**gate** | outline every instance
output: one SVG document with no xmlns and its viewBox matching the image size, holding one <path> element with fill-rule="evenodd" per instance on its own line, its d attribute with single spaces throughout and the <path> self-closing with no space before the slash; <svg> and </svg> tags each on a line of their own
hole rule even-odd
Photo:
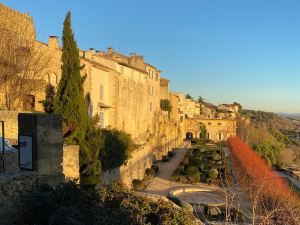
<svg viewBox="0 0 300 225">
<path fill-rule="evenodd" d="M 0 173 L 3 173 L 4 171 L 4 162 L 5 146 L 5 140 L 4 125 L 4 121 L 0 121 L 0 148 L 1 152 L 0 153 Z"/>
</svg>

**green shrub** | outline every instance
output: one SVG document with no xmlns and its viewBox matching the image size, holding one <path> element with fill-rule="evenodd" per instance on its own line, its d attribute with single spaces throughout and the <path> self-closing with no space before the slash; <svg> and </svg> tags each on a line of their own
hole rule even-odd
<svg viewBox="0 0 300 225">
<path fill-rule="evenodd" d="M 211 184 L 212 182 L 210 178 L 206 178 L 205 181 L 206 183 Z"/>
<path fill-rule="evenodd" d="M 132 179 L 132 183 L 134 190 L 139 191 L 143 190 L 144 188 L 145 190 L 145 185 L 143 180 L 138 179 L 134 179 L 133 181 Z"/>
<path fill-rule="evenodd" d="M 131 153 L 133 149 L 134 145 L 130 135 L 123 131 L 120 131 L 116 129 L 102 129 L 103 143 L 103 147 L 102 151 L 100 155 L 101 163 L 104 171 L 107 170 L 111 170 L 120 166 L 127 160 L 131 157 Z"/>
<path fill-rule="evenodd" d="M 172 180 L 177 182 L 178 181 L 179 181 L 181 173 L 181 171 L 178 167 L 173 173 L 171 177 Z"/>
<path fill-rule="evenodd" d="M 181 163 L 181 164 L 178 165 L 180 166 L 176 167 L 182 171 L 184 170 L 185 166 L 185 165 Z"/>
<path fill-rule="evenodd" d="M 177 205 L 180 206 L 181 206 L 181 201 L 176 197 L 170 197 L 168 196 L 167 198 Z"/>
<path fill-rule="evenodd" d="M 162 158 L 162 162 L 168 162 L 169 161 L 169 157 L 165 155 L 163 155 Z"/>
<path fill-rule="evenodd" d="M 193 213 L 194 209 L 193 211 L 193 207 L 190 203 L 183 201 L 181 201 L 181 205 L 180 203 L 181 208 L 189 212 Z"/>
<path fill-rule="evenodd" d="M 212 170 L 209 170 L 209 178 L 214 179 L 216 179 L 218 176 L 218 170 L 214 169 L 210 169 Z"/>
<path fill-rule="evenodd" d="M 145 178 L 151 178 L 155 176 L 155 170 L 151 168 L 147 168 L 145 171 Z"/>
<path fill-rule="evenodd" d="M 151 168 L 154 169 L 154 170 L 157 175 L 159 171 L 159 167 L 156 165 L 152 165 Z"/>
<path fill-rule="evenodd" d="M 188 164 L 195 166 L 199 167 L 197 166 L 200 165 L 202 162 L 202 157 L 193 157 L 190 159 L 190 163 Z"/>
<path fill-rule="evenodd" d="M 189 157 L 187 156 L 185 156 L 182 162 L 182 164 L 187 165 L 189 164 Z"/>
<path fill-rule="evenodd" d="M 205 167 L 205 164 L 202 162 L 196 166 L 198 167 L 198 168 L 200 172 L 204 172 L 203 171 Z"/>
<path fill-rule="evenodd" d="M 220 155 L 216 154 L 215 153 L 212 157 L 213 160 L 215 161 L 219 161 L 221 159 Z"/>
<path fill-rule="evenodd" d="M 83 225 L 100 224 L 120 224 L 124 225 L 161 224 L 170 224 L 193 225 L 198 224 L 193 214 L 185 210 L 179 209 L 171 203 L 163 201 L 154 201 L 138 195 L 117 183 L 112 184 L 112 185 L 101 187 L 100 190 L 90 189 L 89 190 L 81 189 L 75 185 L 65 184 L 55 189 L 50 187 L 46 190 L 42 189 L 35 192 L 24 195 L 18 197 L 19 199 L 17 210 L 11 210 L 6 216 L 11 220 L 6 223 L 2 221 L 5 218 L 1 217 L 1 224 L 58 224 L 71 225 L 79 224 Z M 2 205 L 0 207 L 1 216 L 3 214 Z"/>
<path fill-rule="evenodd" d="M 166 99 L 161 99 L 160 102 L 160 106 L 161 110 L 171 112 L 172 110 L 172 106 L 170 100 Z"/>
<path fill-rule="evenodd" d="M 184 174 L 188 176 L 188 178 L 194 182 L 199 182 L 200 180 L 200 175 L 201 175 L 197 167 L 193 166 L 188 166 L 184 172 Z"/>
<path fill-rule="evenodd" d="M 170 159 L 171 158 L 175 156 L 175 152 L 171 151 L 168 151 L 167 155 Z"/>
</svg>

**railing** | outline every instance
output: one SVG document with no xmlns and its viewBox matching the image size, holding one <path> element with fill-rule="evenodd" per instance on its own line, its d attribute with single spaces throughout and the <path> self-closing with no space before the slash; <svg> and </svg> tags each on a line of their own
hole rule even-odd
<svg viewBox="0 0 300 225">
<path fill-rule="evenodd" d="M 289 175 L 295 179 L 299 181 L 300 181 L 300 174 L 298 175 L 294 173 L 296 172 L 290 169 L 285 168 L 281 170 L 283 171 L 282 172 Z"/>
</svg>

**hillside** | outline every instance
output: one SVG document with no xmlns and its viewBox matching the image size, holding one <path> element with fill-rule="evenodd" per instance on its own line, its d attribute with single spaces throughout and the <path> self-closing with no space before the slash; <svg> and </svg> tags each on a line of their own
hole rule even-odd
<svg viewBox="0 0 300 225">
<path fill-rule="evenodd" d="M 269 165 L 277 167 L 291 165 L 296 165 L 300 167 L 300 149 L 298 136 L 297 134 L 300 130 L 300 120 L 275 114 L 276 113 L 250 110 L 243 110 L 238 120 L 238 127 L 237 132 L 238 136 L 257 152 L 267 161 Z M 245 118 L 250 118 L 250 123 L 245 123 Z"/>
</svg>

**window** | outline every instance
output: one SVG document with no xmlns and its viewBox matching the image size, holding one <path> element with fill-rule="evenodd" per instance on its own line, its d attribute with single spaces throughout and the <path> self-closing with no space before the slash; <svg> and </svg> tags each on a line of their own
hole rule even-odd
<svg viewBox="0 0 300 225">
<path fill-rule="evenodd" d="M 100 88 L 100 94 L 99 92 L 100 96 L 99 95 L 101 101 L 102 99 L 103 101 L 103 93 L 104 95 L 103 90 L 103 85 L 101 83 Z"/>
<path fill-rule="evenodd" d="M 100 112 L 99 117 L 99 122 L 100 128 L 104 128 L 104 112 Z"/>
<path fill-rule="evenodd" d="M 150 107 L 149 105 L 150 108 L 150 112 L 152 112 L 152 102 L 150 102 Z"/>
<path fill-rule="evenodd" d="M 222 134 L 220 133 L 218 133 L 218 139 L 221 140 L 222 138 Z"/>
<path fill-rule="evenodd" d="M 221 125 L 221 123 L 218 123 L 218 125 Z"/>
<path fill-rule="evenodd" d="M 158 81 L 158 74 L 157 72 L 155 77 L 156 81 Z"/>
<path fill-rule="evenodd" d="M 208 122 L 208 125 L 211 125 L 211 122 Z"/>
<path fill-rule="evenodd" d="M 154 95 L 154 90 L 152 85 L 152 95 Z"/>
</svg>

